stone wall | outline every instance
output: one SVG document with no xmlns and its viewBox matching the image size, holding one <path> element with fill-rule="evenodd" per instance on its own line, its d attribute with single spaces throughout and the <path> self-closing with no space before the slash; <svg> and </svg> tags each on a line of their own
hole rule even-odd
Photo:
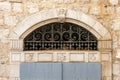
<svg viewBox="0 0 120 80">
<path fill-rule="evenodd" d="M 98 21 L 105 27 L 106 27 L 111 34 L 113 42 L 112 44 L 113 50 L 113 63 L 114 61 L 116 66 L 116 63 L 119 68 L 120 61 L 114 57 L 119 54 L 117 54 L 119 47 L 120 49 L 120 0 L 0 0 L 0 53 L 0 78 L 1 76 L 0 80 L 7 80 L 9 77 L 9 68 L 10 61 L 9 57 L 10 53 L 10 38 L 9 36 L 10 34 L 13 30 L 19 23 L 20 22 L 27 17 L 41 11 L 58 8 L 65 8 L 81 12 L 83 12 L 92 18 L 96 19 Z M 116 74 L 116 76 L 119 76 L 120 74 Z M 116 72 L 118 70 L 117 68 Z M 117 80 L 116 77 L 115 80 Z M 6 76 L 5 74 L 6 72 Z"/>
</svg>

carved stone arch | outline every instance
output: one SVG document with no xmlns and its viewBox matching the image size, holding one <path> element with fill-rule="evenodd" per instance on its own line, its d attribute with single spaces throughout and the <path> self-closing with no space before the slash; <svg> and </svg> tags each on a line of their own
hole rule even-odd
<svg viewBox="0 0 120 80">
<path fill-rule="evenodd" d="M 59 18 L 61 22 L 61 19 L 65 19 L 65 21 L 69 21 L 75 23 L 79 25 L 85 25 L 82 27 L 84 27 L 89 30 L 90 30 L 90 32 L 94 33 L 94 34 L 98 39 L 107 40 L 111 40 L 111 36 L 108 30 L 96 20 L 94 19 L 93 19 L 85 14 L 81 12 L 73 11 L 75 10 L 65 9 L 65 12 L 64 9 L 62 11 L 64 12 L 61 12 L 61 9 L 50 9 L 52 10 L 42 11 L 40 12 L 32 15 L 26 18 L 21 22 L 17 25 L 13 32 L 10 34 L 10 38 L 13 39 L 18 39 L 28 30 L 34 25 L 38 23 L 48 23 L 52 21 L 54 21 L 56 20 L 51 20 L 53 19 L 57 19 L 56 21 L 59 21 Z"/>
<path fill-rule="evenodd" d="M 73 11 L 75 10 L 66 9 L 62 8 L 64 9 L 53 9 L 45 11 L 42 11 L 38 13 L 32 15 L 26 18 L 16 26 L 16 27 L 10 35 L 11 43 L 11 49 L 16 50 L 16 49 L 19 50 L 23 50 L 23 39 L 31 32 L 37 28 L 43 25 L 54 22 L 59 22 L 63 23 L 64 22 L 68 22 L 73 23 L 79 25 L 83 27 L 89 31 L 94 35 L 95 35 L 98 41 L 99 41 L 98 48 L 105 48 L 103 49 L 107 48 L 111 49 L 111 35 L 109 31 L 101 24 L 97 21 L 98 20 L 93 19 L 85 14 L 81 12 Z M 101 44 L 105 44 L 105 46 L 103 45 Z"/>
</svg>

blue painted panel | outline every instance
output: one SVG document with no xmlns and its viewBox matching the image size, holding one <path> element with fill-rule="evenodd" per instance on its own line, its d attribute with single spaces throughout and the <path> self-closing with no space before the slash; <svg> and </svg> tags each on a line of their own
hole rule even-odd
<svg viewBox="0 0 120 80">
<path fill-rule="evenodd" d="M 101 64 L 99 63 L 22 63 L 20 67 L 20 76 L 21 80 L 101 80 Z"/>
<path fill-rule="evenodd" d="M 101 80 L 101 64 L 99 63 L 63 63 L 63 80 Z"/>
<path fill-rule="evenodd" d="M 86 80 L 101 80 L 101 73 L 102 75 L 101 70 L 102 72 L 101 68 L 101 64 L 99 63 L 88 63 L 87 65 L 87 69 L 88 79 Z"/>
<path fill-rule="evenodd" d="M 61 73 L 62 69 L 61 71 L 62 67 L 61 69 L 61 63 L 22 63 L 20 67 L 20 76 L 21 80 L 61 80 Z"/>
</svg>

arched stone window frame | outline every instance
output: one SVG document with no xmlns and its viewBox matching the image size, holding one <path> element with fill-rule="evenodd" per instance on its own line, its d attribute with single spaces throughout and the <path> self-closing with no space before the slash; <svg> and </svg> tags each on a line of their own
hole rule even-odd
<svg viewBox="0 0 120 80">
<path fill-rule="evenodd" d="M 37 28 L 46 24 L 48 24 L 54 22 L 58 22 L 60 18 L 65 20 L 65 22 L 69 22 L 82 26 L 86 29 L 88 30 L 97 37 L 98 41 L 100 41 L 100 44 L 98 44 L 98 48 L 102 48 L 101 43 L 102 45 L 101 40 L 102 42 L 105 41 L 110 41 L 106 43 L 109 44 L 109 49 L 111 46 L 112 45 L 108 43 L 111 42 L 111 35 L 109 31 L 101 24 L 96 20 L 92 18 L 81 12 L 73 11 L 75 10 L 65 9 L 65 12 L 61 12 L 61 9 L 50 9 L 52 10 L 42 11 L 40 12 L 32 15 L 26 18 L 16 26 L 12 33 L 10 34 L 11 44 L 11 49 L 14 50 L 23 50 L 23 45 L 20 44 L 23 43 L 23 39 L 31 32 Z M 13 46 L 13 43 L 16 43 L 16 45 L 14 44 Z M 62 10 L 64 10 L 63 8 Z"/>
<path fill-rule="evenodd" d="M 92 57 L 91 56 L 99 55 L 98 56 L 99 58 L 98 62 L 103 62 L 102 66 L 103 66 L 107 63 L 104 63 L 104 61 L 108 63 L 110 65 L 106 66 L 110 68 L 106 68 L 102 70 L 105 71 L 106 71 L 106 74 L 103 74 L 102 77 L 103 79 L 107 79 L 111 80 L 112 78 L 112 61 L 111 63 L 112 57 L 112 52 L 111 54 L 112 48 L 112 41 L 110 32 L 100 23 L 95 19 L 94 19 L 87 15 L 82 12 L 74 11 L 75 10 L 66 9 L 62 8 L 64 9 L 53 9 L 41 11 L 30 16 L 29 16 L 23 20 L 23 21 L 18 24 L 12 32 L 9 37 L 11 42 L 10 43 L 11 52 L 10 59 L 10 63 L 11 65 L 14 64 L 13 67 L 16 67 L 17 70 L 13 70 L 15 69 L 11 67 L 11 71 L 16 73 L 16 76 L 12 75 L 12 72 L 10 75 L 11 80 L 13 76 L 19 78 L 19 67 L 20 67 L 19 63 L 24 62 L 25 58 L 26 55 L 28 54 L 24 55 L 25 52 L 23 51 L 23 41 L 26 36 L 34 30 L 41 26 L 45 25 L 46 24 L 57 22 L 68 22 L 76 24 L 81 26 L 88 30 L 94 35 L 95 35 L 98 41 L 98 50 L 99 51 L 95 52 L 99 54 L 95 54 L 94 52 L 88 52 L 91 54 L 89 54 L 86 52 L 81 52 L 84 53 L 80 55 L 88 54 L 86 55 L 89 56 L 85 57 L 85 62 L 87 62 L 91 61 L 92 60 Z M 59 57 L 61 62 L 62 61 L 66 58 L 63 53 L 62 55 L 60 54 L 65 52 L 63 51 L 61 51 L 59 55 L 58 53 L 58 59 Z M 33 55 L 32 52 L 26 52 L 27 53 L 31 53 L 28 55 L 29 59 L 28 57 L 27 59 L 32 62 L 31 60 Z M 14 55 L 13 57 L 18 57 L 14 60 L 17 61 L 18 61 L 18 63 L 14 62 L 16 63 L 13 62 L 12 58 L 13 53 Z M 105 59 L 100 56 L 109 56 Z M 37 52 L 34 52 L 36 57 Z M 75 55 L 73 54 L 71 50 L 71 55 Z M 91 59 L 89 61 L 89 58 L 88 57 L 90 57 L 91 57 Z M 44 54 L 48 56 L 50 54 Z M 51 55 L 51 53 L 53 52 L 49 51 Z M 107 71 L 109 71 L 109 75 L 107 72 Z M 67 55 L 68 55 L 68 53 L 64 54 Z M 37 61 L 36 58 L 35 61 Z M 55 53 L 56 55 L 56 52 Z M 94 57 L 93 58 L 94 60 Z"/>
</svg>

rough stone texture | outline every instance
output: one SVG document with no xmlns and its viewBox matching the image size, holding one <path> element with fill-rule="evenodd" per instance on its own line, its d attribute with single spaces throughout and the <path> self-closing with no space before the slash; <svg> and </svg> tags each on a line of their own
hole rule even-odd
<svg viewBox="0 0 120 80">
<path fill-rule="evenodd" d="M 22 4 L 20 3 L 13 3 L 13 11 L 16 12 L 22 12 L 23 11 L 22 8 Z"/>
<path fill-rule="evenodd" d="M 9 69 L 8 64 L 10 64 L 9 62 L 10 48 L 9 50 L 10 43 L 9 34 L 13 31 L 14 27 L 15 29 L 17 24 L 18 26 L 20 22 L 27 17 L 36 13 L 39 12 L 46 10 L 58 8 L 65 8 L 73 10 L 80 12 L 84 12 L 87 15 L 94 19 L 95 19 L 101 23 L 111 34 L 113 43 L 112 44 L 113 49 L 112 54 L 117 54 L 117 49 L 119 49 L 120 47 L 120 0 L 0 0 L 0 80 L 8 80 L 9 74 Z M 119 80 L 120 76 L 117 71 L 119 69 L 114 68 L 115 74 L 114 80 Z M 114 57 L 113 56 L 113 60 L 117 60 L 119 62 L 115 63 L 115 68 L 117 64 L 117 67 L 120 66 L 120 61 Z M 41 17 L 44 18 L 44 17 L 45 16 Z M 107 66 L 106 64 L 105 66 Z M 106 73 L 107 75 L 107 72 Z"/>
<path fill-rule="evenodd" d="M 0 11 L 9 12 L 11 11 L 11 3 L 7 2 L 0 2 Z"/>
</svg>

